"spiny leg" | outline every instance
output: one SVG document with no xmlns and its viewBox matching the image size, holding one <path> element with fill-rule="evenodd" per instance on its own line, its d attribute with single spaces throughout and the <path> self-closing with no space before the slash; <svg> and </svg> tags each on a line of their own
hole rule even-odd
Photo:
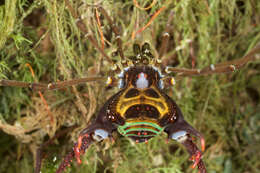
<svg viewBox="0 0 260 173">
<path fill-rule="evenodd" d="M 206 168 L 201 158 L 202 156 L 201 152 L 200 151 L 197 147 L 193 142 L 191 137 L 188 135 L 187 134 L 187 139 L 185 139 L 185 140 L 181 142 L 185 147 L 191 156 L 190 160 L 191 159 L 194 162 L 192 166 L 193 170 L 197 165 L 199 172 L 200 173 L 207 173 Z"/>
<path fill-rule="evenodd" d="M 66 155 L 56 172 L 57 173 L 62 173 L 66 168 L 66 167 L 70 166 L 70 165 L 74 158 L 77 160 L 78 164 L 82 164 L 81 163 L 80 155 L 85 153 L 86 149 L 94 142 L 96 141 L 98 142 L 109 137 L 111 137 L 111 133 L 112 133 L 111 127 L 105 125 L 100 123 L 95 122 L 81 132 L 78 138 L 78 140 L 74 145 L 74 146 L 70 152 L 70 153 Z"/>
<path fill-rule="evenodd" d="M 201 158 L 202 158 L 202 153 L 205 149 L 205 142 L 204 138 L 201 133 L 196 130 L 184 120 L 182 114 L 179 109 L 178 107 L 177 110 L 177 115 L 176 120 L 169 124 L 168 124 L 164 130 L 168 135 L 168 138 L 171 139 L 175 140 L 180 143 L 186 148 L 190 155 L 190 158 L 193 162 L 192 168 L 194 168 L 197 166 L 200 172 L 201 173 L 206 173 L 206 169 L 204 164 Z M 191 135 L 192 135 L 199 138 L 200 140 L 201 146 L 201 150 L 199 150 L 197 146 L 193 143 Z"/>
<path fill-rule="evenodd" d="M 72 126 L 55 134 L 55 136 L 54 136 L 47 141 L 42 144 L 37 148 L 36 155 L 36 163 L 34 173 L 40 173 L 41 171 L 42 157 L 43 149 L 47 147 L 49 145 L 55 142 L 54 141 L 54 140 L 67 133 L 77 127 L 75 124 L 74 126 Z"/>
<path fill-rule="evenodd" d="M 211 64 L 211 65 L 206 67 L 202 69 L 192 69 L 180 68 L 170 67 L 166 67 L 165 72 L 168 73 L 175 72 L 173 73 L 178 73 L 178 76 L 185 76 L 204 75 L 221 73 L 225 73 L 232 72 L 239 69 L 244 66 L 250 61 L 252 61 L 256 59 L 256 57 L 255 55 L 260 52 L 260 45 L 259 43 L 256 47 L 251 50 L 248 54 L 241 58 L 221 63 L 215 65 Z"/>
<path fill-rule="evenodd" d="M 201 158 L 202 158 L 202 153 L 205 149 L 205 141 L 203 137 L 196 130 L 192 129 L 192 131 L 189 127 L 184 130 L 183 130 L 180 128 L 176 129 L 176 130 L 169 133 L 168 132 L 168 137 L 171 139 L 175 140 L 183 145 L 187 150 L 190 155 L 190 160 L 194 162 L 193 163 L 192 167 L 193 169 L 197 166 L 200 172 L 201 173 L 205 173 L 207 172 L 204 164 Z M 196 145 L 196 144 L 193 143 L 192 138 L 190 135 L 195 135 L 195 136 L 200 138 L 201 142 L 201 152 Z M 184 128 L 182 129 L 185 129 L 185 126 L 188 127 L 185 125 L 183 126 Z M 191 127 L 190 124 L 189 126 Z"/>
<path fill-rule="evenodd" d="M 81 131 L 80 136 L 79 134 L 78 140 L 75 144 L 71 152 L 64 159 L 56 172 L 57 173 L 62 173 L 65 169 L 72 162 L 73 158 L 76 158 L 77 162 L 81 164 L 80 155 L 84 153 L 87 148 L 95 141 L 99 142 L 100 141 L 107 138 L 112 137 L 112 132 L 116 131 L 118 126 L 118 125 L 122 125 L 126 122 L 120 116 L 116 116 L 116 114 L 109 109 L 110 104 L 114 102 L 114 97 L 111 97 L 104 105 L 100 110 L 95 121 L 91 123 L 88 127 Z"/>
<path fill-rule="evenodd" d="M 34 83 L 24 82 L 12 80 L 6 80 L 4 79 L 0 80 L 0 86 L 13 86 L 20 87 L 29 88 L 33 90 L 52 90 L 59 89 L 74 85 L 82 84 L 88 82 L 102 80 L 106 79 L 103 77 L 84 77 L 86 78 L 81 78 L 64 81 L 59 82 L 55 82 L 46 84 L 40 83 Z"/>
<path fill-rule="evenodd" d="M 75 149 L 79 148 L 78 147 L 78 143 L 75 143 L 73 148 L 70 152 L 70 153 L 66 155 L 56 172 L 57 173 L 62 173 L 66 168 L 66 167 L 70 166 L 71 163 L 75 157 L 78 157 L 77 154 L 79 155 L 78 153 L 84 153 L 87 148 L 94 142 L 94 140 L 88 137 L 83 137 L 81 140 L 81 145 L 77 152 L 79 152 L 77 153 L 75 153 Z"/>
</svg>

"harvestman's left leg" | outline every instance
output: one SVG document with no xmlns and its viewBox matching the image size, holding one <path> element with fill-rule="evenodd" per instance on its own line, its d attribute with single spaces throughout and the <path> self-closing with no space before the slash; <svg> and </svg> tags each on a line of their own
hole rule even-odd
<svg viewBox="0 0 260 173">
<path fill-rule="evenodd" d="M 168 134 L 168 138 L 171 139 L 175 140 L 179 142 L 186 148 L 189 153 L 191 157 L 190 158 L 194 163 L 193 162 L 192 168 L 194 168 L 197 166 L 199 170 L 199 173 L 205 173 L 207 172 L 204 164 L 201 158 L 202 158 L 202 153 L 205 149 L 205 142 L 203 136 L 196 130 L 190 125 L 181 117 L 175 123 L 171 124 L 165 128 L 165 132 Z M 197 146 L 193 143 L 191 135 L 193 135 L 199 138 L 200 138 L 201 144 L 201 150 L 199 150 Z"/>
<path fill-rule="evenodd" d="M 74 145 L 74 146 L 70 153 L 66 155 L 59 167 L 56 173 L 62 173 L 66 168 L 66 167 L 70 166 L 71 163 L 74 158 L 75 158 L 80 165 L 81 162 L 80 155 L 84 153 L 89 146 L 95 142 L 98 142 L 110 137 L 113 130 L 113 128 L 112 124 L 104 124 L 97 121 L 96 121 L 92 123 L 88 126 L 88 127 L 81 131 L 80 136 L 79 134 L 78 140 Z"/>
</svg>

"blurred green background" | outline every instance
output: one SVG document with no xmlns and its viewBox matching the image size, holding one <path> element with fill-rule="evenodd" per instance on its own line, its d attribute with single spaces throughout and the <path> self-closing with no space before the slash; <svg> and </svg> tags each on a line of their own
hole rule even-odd
<svg viewBox="0 0 260 173">
<path fill-rule="evenodd" d="M 169 22 L 170 38 L 166 51 L 162 58 L 165 65 L 192 68 L 190 59 L 195 58 L 195 68 L 201 68 L 214 64 L 243 57 L 248 52 L 260 41 L 260 0 L 164 0 L 144 1 L 116 0 L 98 1 L 80 0 L 76 1 L 65 0 L 82 17 L 87 30 L 93 35 L 101 46 L 101 38 L 96 18 L 96 12 L 94 4 L 102 6 L 109 14 L 119 28 L 123 42 L 123 49 L 127 57 L 132 54 L 132 43 L 148 41 L 152 46 L 153 52 L 157 57 L 162 40 L 162 35 L 165 29 L 170 13 L 173 12 L 173 19 Z M 6 0 L 0 2 L 0 79 L 8 79 L 31 82 L 36 81 L 44 83 L 82 77 L 99 75 L 106 76 L 110 67 L 101 54 L 79 30 L 74 19 L 68 9 L 65 2 L 61 0 Z M 205 136 L 206 148 L 203 158 L 209 173 L 255 173 L 260 172 L 260 107 L 259 103 L 260 81 L 260 63 L 258 54 L 258 60 L 250 63 L 243 68 L 232 73 L 197 77 L 188 77 L 178 81 L 175 87 L 168 89 L 167 92 L 179 105 L 187 121 Z M 39 93 L 26 89 L 14 87 L 0 87 L 0 172 L 9 173 L 31 173 L 35 164 L 36 150 L 40 145 L 56 134 L 60 135 L 43 149 L 43 158 L 42 173 L 48 173 L 55 172 L 64 155 L 71 149 L 79 133 L 95 116 L 98 110 L 113 93 L 117 92 L 117 88 L 108 91 L 104 91 L 104 82 L 93 82 L 85 85 L 76 86 L 56 91 L 46 91 L 42 93 L 49 107 L 47 107 Z M 115 143 L 108 140 L 91 146 L 83 157 L 83 164 L 78 166 L 75 162 L 66 172 L 82 172 L 167 173 L 198 172 L 190 168 L 189 155 L 181 145 L 173 141 L 165 144 L 166 134 L 154 138 L 147 144 L 135 144 L 128 139 L 115 134 Z M 115 37 L 107 20 L 99 13 L 102 31 L 105 39 L 104 51 L 115 61 L 121 58 L 118 56 L 111 56 L 117 48 Z M 154 13 L 164 6 L 162 11 L 146 30 L 137 35 L 135 40 L 131 39 L 131 34 L 148 23 Z M 145 10 L 137 6 L 146 7 L 153 3 L 152 8 Z M 34 78 L 27 64 L 30 64 L 35 73 Z"/>
</svg>

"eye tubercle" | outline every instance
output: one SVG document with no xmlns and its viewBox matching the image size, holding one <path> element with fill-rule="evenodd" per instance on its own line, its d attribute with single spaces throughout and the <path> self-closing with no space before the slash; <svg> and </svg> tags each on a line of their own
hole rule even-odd
<svg viewBox="0 0 260 173">
<path fill-rule="evenodd" d="M 147 79 L 147 74 L 146 74 L 142 72 L 140 73 L 139 73 L 137 77 L 138 77 L 137 81 L 136 82 L 136 87 L 140 89 L 143 89 L 148 87 L 149 83 L 149 81 Z"/>
<path fill-rule="evenodd" d="M 143 73 L 139 73 L 138 76 L 138 80 L 139 78 L 143 78 L 147 79 L 147 74 L 142 72 Z"/>
</svg>

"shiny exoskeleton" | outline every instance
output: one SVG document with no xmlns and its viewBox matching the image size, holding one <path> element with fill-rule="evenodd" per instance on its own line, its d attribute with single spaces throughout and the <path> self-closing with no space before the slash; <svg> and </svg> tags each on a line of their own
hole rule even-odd
<svg viewBox="0 0 260 173">
<path fill-rule="evenodd" d="M 191 155 L 191 160 L 194 160 L 193 169 L 196 165 L 201 173 L 207 172 L 201 158 L 202 152 L 205 147 L 204 140 L 201 134 L 185 121 L 180 109 L 177 105 L 163 90 L 166 84 L 166 77 L 161 74 L 160 70 L 156 67 L 156 63 L 150 51 L 149 43 L 145 43 L 142 47 L 136 44 L 134 46 L 134 50 L 135 56 L 129 57 L 128 66 L 114 79 L 109 78 L 108 86 L 118 82 L 120 90 L 109 99 L 100 110 L 95 121 L 94 121 L 80 133 L 78 140 L 75 144 L 71 153 L 67 155 L 57 171 L 57 173 L 61 172 L 69 165 L 73 158 L 77 159 L 78 163 L 81 163 L 80 156 L 94 141 L 100 141 L 110 137 L 114 131 L 118 131 L 123 136 L 129 137 L 137 143 L 146 142 L 153 137 L 164 132 L 168 134 L 168 138 L 175 140 L 183 144 Z M 201 150 L 199 150 L 192 140 L 191 135 L 200 138 L 201 142 Z M 172 77 L 170 81 L 174 80 Z"/>
</svg>

